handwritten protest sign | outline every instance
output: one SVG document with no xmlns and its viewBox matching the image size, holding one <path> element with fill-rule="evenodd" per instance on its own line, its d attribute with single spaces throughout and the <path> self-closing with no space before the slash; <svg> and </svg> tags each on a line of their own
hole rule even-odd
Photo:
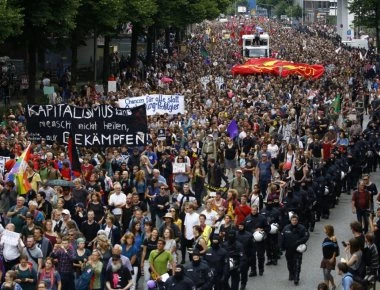
<svg viewBox="0 0 380 290">
<path fill-rule="evenodd" d="M 180 95 L 167 95 L 154 94 L 150 95 L 128 98 L 119 100 L 119 108 L 132 108 L 144 104 L 146 104 L 147 115 L 149 116 L 157 114 L 163 114 L 168 113 L 166 114 L 172 115 L 180 113 L 183 114 L 185 109 L 184 106 L 184 96 Z"/>
<path fill-rule="evenodd" d="M 186 163 L 175 163 L 177 162 L 173 163 L 173 173 L 185 173 L 186 171 Z"/>
<path fill-rule="evenodd" d="M 5 164 L 7 161 L 8 160 L 11 158 L 9 157 L 0 156 L 0 174 L 3 174 L 5 169 Z"/>
<path fill-rule="evenodd" d="M 4 244 L 15 245 L 17 245 L 20 237 L 20 233 L 12 232 L 8 230 L 4 230 L 2 234 L 2 235 L 1 239 Z"/>
<path fill-rule="evenodd" d="M 117 92 L 117 88 L 116 81 L 108 81 L 108 92 Z"/>
</svg>

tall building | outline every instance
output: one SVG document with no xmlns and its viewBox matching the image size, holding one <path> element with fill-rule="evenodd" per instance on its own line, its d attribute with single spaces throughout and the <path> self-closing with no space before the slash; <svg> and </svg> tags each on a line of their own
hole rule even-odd
<svg viewBox="0 0 380 290">
<path fill-rule="evenodd" d="M 323 23 L 327 16 L 330 15 L 337 16 L 337 33 L 341 36 L 342 40 L 350 40 L 354 38 L 354 27 L 353 22 L 354 18 L 354 14 L 350 14 L 348 10 L 348 0 L 294 0 L 294 3 L 298 4 L 301 7 L 303 7 L 304 23 L 313 23 L 318 21 Z"/>
</svg>

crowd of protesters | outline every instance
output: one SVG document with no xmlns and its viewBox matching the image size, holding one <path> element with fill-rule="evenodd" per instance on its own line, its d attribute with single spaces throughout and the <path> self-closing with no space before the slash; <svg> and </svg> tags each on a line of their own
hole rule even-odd
<svg viewBox="0 0 380 290">
<path fill-rule="evenodd" d="M 289 272 L 289 280 L 299 285 L 303 248 L 317 221 L 329 218 L 330 210 L 336 206 L 342 193 L 352 194 L 352 208 L 359 220 L 350 224 L 355 237 L 346 243 L 347 261 L 337 265 L 347 289 L 357 282 L 361 288 L 377 277 L 380 242 L 379 224 L 373 213 L 377 196 L 376 186 L 370 181 L 370 173 L 377 170 L 380 150 L 379 127 L 379 60 L 377 54 L 341 47 L 332 27 L 314 26 L 284 29 L 281 23 L 264 19 L 249 20 L 237 18 L 224 24 L 215 21 L 199 24 L 183 45 L 174 43 L 156 52 L 153 63 L 131 70 L 126 63 L 116 77 L 119 90 L 113 94 L 97 93 L 95 87 L 89 84 L 78 91 L 68 89 L 57 99 L 79 106 L 90 106 L 103 103 L 117 105 L 117 99 L 152 93 L 185 95 L 186 109 L 185 114 L 148 116 L 149 144 L 143 148 L 80 148 L 81 175 L 74 178 L 66 147 L 59 144 L 34 143 L 26 173 L 33 190 L 22 196 L 18 196 L 13 181 L 7 181 L 6 176 L 28 143 L 22 104 L 10 109 L 3 115 L 0 130 L 0 156 L 10 157 L 5 166 L 5 175 L 1 184 L 0 207 L 2 230 L 20 233 L 18 244 L 9 243 L 4 235 L 0 240 L 1 251 L 0 270 L 4 281 L 2 289 L 113 289 L 155 288 L 160 289 L 245 289 L 250 278 L 264 275 L 265 266 L 275 265 L 284 252 Z M 231 67 L 243 61 L 237 35 L 243 26 L 257 24 L 269 33 L 272 52 L 277 58 L 311 64 L 324 64 L 326 71 L 322 78 L 314 80 L 293 76 L 283 78 L 270 75 L 231 76 Z M 320 289 L 336 289 L 332 274 L 339 252 L 333 226 L 325 226 L 326 239 L 323 244 L 323 259 L 321 265 L 325 282 Z M 227 128 L 232 119 L 237 120 L 239 131 L 238 137 L 230 138 Z M 173 163 L 185 163 L 185 173 L 173 173 Z M 370 123 L 363 129 L 363 115 L 370 115 Z M 172 78 L 172 82 L 163 84 L 160 80 L 163 76 Z M 224 83 L 220 88 L 213 80 L 221 77 Z M 208 56 L 200 55 L 201 47 L 206 48 Z M 209 83 L 200 80 L 211 75 Z"/>
</svg>

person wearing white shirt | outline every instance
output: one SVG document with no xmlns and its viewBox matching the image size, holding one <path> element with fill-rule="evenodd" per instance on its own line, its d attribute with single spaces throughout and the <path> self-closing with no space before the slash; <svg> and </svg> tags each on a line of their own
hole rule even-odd
<svg viewBox="0 0 380 290">
<path fill-rule="evenodd" d="M 185 206 L 186 214 L 184 221 L 184 238 L 183 242 L 181 246 L 182 258 L 181 264 L 184 264 L 185 262 L 186 248 L 191 248 L 194 242 L 194 238 L 193 227 L 200 224 L 199 219 L 199 214 L 195 212 L 195 208 L 193 204 L 188 204 Z"/>
<path fill-rule="evenodd" d="M 205 224 L 211 226 L 215 223 L 215 221 L 217 218 L 218 213 L 212 209 L 212 199 L 208 199 L 206 203 L 206 209 L 200 213 L 206 216 L 206 219 Z"/>
<path fill-rule="evenodd" d="M 17 244 L 10 243 L 6 242 L 6 238 L 3 234 L 0 239 L 0 246 L 3 247 L 3 258 L 4 266 L 6 271 L 11 270 L 15 265 L 19 263 L 19 260 L 20 254 L 25 246 L 20 237 Z M 11 232 L 15 232 L 15 225 L 11 223 L 10 223 L 8 224 L 7 224 L 5 229 Z M 2 228 L 1 226 L 2 230 L 5 230 Z"/>
<path fill-rule="evenodd" d="M 122 212 L 122 208 L 125 207 L 127 199 L 125 194 L 122 192 L 121 191 L 121 184 L 117 182 L 117 183 L 114 184 L 114 193 L 111 194 L 109 200 L 109 205 L 113 207 L 112 212 L 116 219 L 117 219 L 119 223 L 121 218 Z"/>
<path fill-rule="evenodd" d="M 275 142 L 275 140 L 276 139 L 272 138 L 270 143 L 267 146 L 267 150 L 270 154 L 271 158 L 271 160 L 276 169 L 278 168 L 279 164 L 278 155 L 279 151 L 279 147 L 278 146 Z"/>
</svg>

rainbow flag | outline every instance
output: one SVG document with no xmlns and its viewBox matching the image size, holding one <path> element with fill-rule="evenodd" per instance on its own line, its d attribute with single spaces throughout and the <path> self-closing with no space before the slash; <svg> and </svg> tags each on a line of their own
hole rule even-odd
<svg viewBox="0 0 380 290">
<path fill-rule="evenodd" d="M 18 194 L 26 194 L 31 188 L 31 186 L 26 175 L 26 169 L 28 160 L 29 162 L 30 154 L 30 143 L 27 148 L 23 151 L 22 155 L 19 157 L 9 173 L 8 178 L 8 180 L 13 181 L 15 182 Z"/>
</svg>

